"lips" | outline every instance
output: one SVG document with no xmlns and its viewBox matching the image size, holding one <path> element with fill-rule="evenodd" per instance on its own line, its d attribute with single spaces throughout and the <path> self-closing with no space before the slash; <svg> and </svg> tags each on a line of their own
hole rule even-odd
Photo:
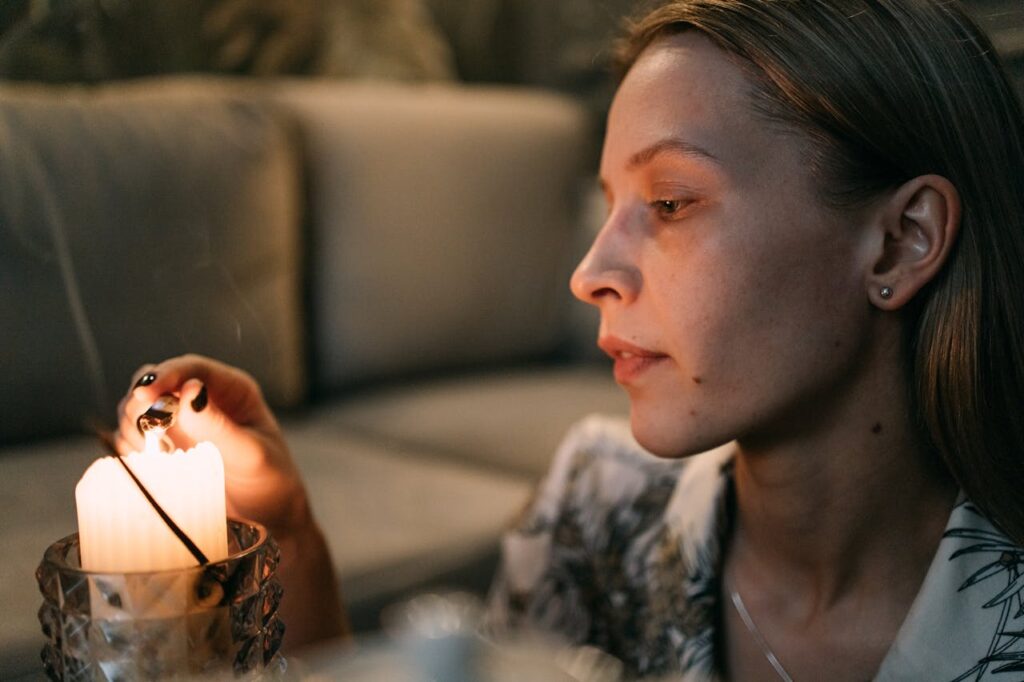
<svg viewBox="0 0 1024 682">
<path fill-rule="evenodd" d="M 621 384 L 625 384 L 634 382 L 650 369 L 667 360 L 669 356 L 663 353 L 646 349 L 613 336 L 602 336 L 598 342 L 598 346 L 614 360 L 614 375 L 617 382 Z"/>
</svg>

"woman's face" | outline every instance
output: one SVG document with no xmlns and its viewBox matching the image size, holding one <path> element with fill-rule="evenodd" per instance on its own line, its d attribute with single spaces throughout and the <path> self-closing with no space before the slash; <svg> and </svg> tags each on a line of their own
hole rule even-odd
<svg viewBox="0 0 1024 682">
<path fill-rule="evenodd" d="M 866 286 L 871 251 L 857 216 L 826 208 L 817 197 L 801 136 L 769 124 L 752 112 L 747 78 L 725 53 L 695 30 L 658 40 L 643 53 L 621 85 L 610 111 L 600 174 L 609 209 L 606 222 L 571 280 L 575 296 L 601 309 L 600 345 L 615 359 L 615 378 L 630 394 L 633 431 L 641 445 L 662 456 L 690 455 L 736 438 L 781 439 L 821 421 L 855 375 L 863 357 L 871 315 Z"/>
</svg>

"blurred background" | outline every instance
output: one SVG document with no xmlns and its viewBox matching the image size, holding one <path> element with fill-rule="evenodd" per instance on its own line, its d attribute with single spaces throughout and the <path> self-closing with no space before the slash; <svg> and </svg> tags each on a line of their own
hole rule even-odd
<svg viewBox="0 0 1024 682">
<path fill-rule="evenodd" d="M 0 9 L 0 32 L 3 36 L 0 75 L 11 79 L 57 82 L 94 82 L 166 73 L 205 72 L 267 76 L 283 74 L 408 81 L 450 81 L 531 85 L 567 92 L 584 100 L 600 112 L 611 95 L 606 71 L 609 41 L 617 32 L 622 18 L 634 11 L 638 0 L 563 0 L 556 3 L 530 0 L 184 0 L 170 4 L 149 0 L 7 0 Z"/>
<path fill-rule="evenodd" d="M 295 75 L 400 81 L 449 81 L 542 87 L 571 95 L 586 105 L 598 134 L 613 91 L 608 69 L 611 42 L 621 31 L 623 20 L 659 3 L 655 0 L 415 0 L 187 0 L 167 4 L 152 0 L 5 0 L 0 6 L 0 77 L 15 80 L 89 83 L 162 74 L 199 72 L 259 76 Z M 963 0 L 963 5 L 988 32 L 1019 85 L 1024 79 L 1024 31 L 1019 0 Z"/>
</svg>

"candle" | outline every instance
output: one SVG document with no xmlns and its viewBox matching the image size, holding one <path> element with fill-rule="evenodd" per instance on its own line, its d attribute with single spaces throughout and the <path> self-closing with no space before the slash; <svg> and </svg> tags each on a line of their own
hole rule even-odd
<svg viewBox="0 0 1024 682">
<path fill-rule="evenodd" d="M 177 569 L 198 565 L 195 558 L 161 518 L 122 465 L 115 457 L 104 457 L 93 463 L 86 471 L 76 488 L 81 565 L 84 570 L 119 573 Z M 186 451 L 162 452 L 160 446 L 162 431 L 147 431 L 145 451 L 126 454 L 125 461 L 135 475 L 167 514 L 212 563 L 228 556 L 223 461 L 214 444 L 203 442 Z"/>
</svg>

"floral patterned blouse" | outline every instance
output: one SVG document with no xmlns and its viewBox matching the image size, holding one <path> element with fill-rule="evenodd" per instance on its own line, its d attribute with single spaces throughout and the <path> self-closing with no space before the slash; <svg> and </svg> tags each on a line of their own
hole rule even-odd
<svg viewBox="0 0 1024 682">
<path fill-rule="evenodd" d="M 592 416 L 576 425 L 558 450 L 551 469 L 526 511 L 504 538 L 502 563 L 491 597 L 488 617 L 491 630 L 527 627 L 553 631 L 576 643 L 596 646 L 620 659 L 631 677 L 671 678 L 692 682 L 716 679 L 714 648 L 719 595 L 718 572 L 724 534 L 729 525 L 733 448 L 729 445 L 685 460 L 664 461 L 647 453 L 634 441 L 624 420 Z M 953 508 L 946 530 L 923 584 L 875 679 L 882 681 L 1017 681 L 1024 678 L 1024 551 L 993 527 L 969 501 L 961 499 Z"/>
</svg>

